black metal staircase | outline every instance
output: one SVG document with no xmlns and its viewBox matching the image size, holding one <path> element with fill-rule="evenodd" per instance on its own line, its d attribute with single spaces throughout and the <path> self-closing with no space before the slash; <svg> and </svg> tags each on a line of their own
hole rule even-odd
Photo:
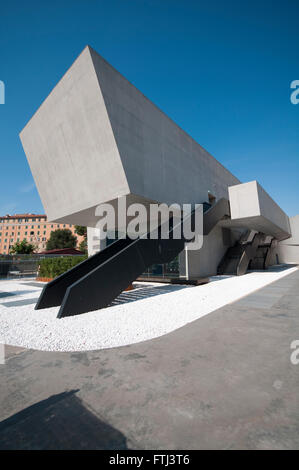
<svg viewBox="0 0 299 470">
<path fill-rule="evenodd" d="M 169 219 L 169 239 L 152 239 L 149 233 L 142 237 L 134 240 L 129 238 L 119 239 L 101 251 L 54 279 L 45 286 L 36 305 L 36 310 L 60 305 L 58 318 L 79 314 L 108 306 L 113 300 L 150 266 L 156 263 L 167 263 L 174 259 L 183 249 L 186 241 L 182 235 L 180 239 L 174 238 L 174 220 Z M 221 218 L 229 217 L 229 202 L 225 199 L 221 199 L 214 206 L 204 203 L 203 229 L 204 235 L 208 234 Z M 183 219 L 178 224 L 182 232 Z M 186 217 L 193 217 L 193 212 Z"/>
</svg>

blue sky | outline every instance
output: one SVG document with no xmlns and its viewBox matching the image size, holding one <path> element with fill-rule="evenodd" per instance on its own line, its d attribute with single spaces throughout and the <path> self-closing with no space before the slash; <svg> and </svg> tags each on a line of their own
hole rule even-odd
<svg viewBox="0 0 299 470">
<path fill-rule="evenodd" d="M 44 212 L 18 136 L 19 132 L 86 44 L 90 44 L 137 87 L 242 181 L 257 179 L 289 215 L 299 214 L 299 105 L 292 105 L 290 99 L 290 83 L 299 78 L 299 0 L 254 0 L 241 2 L 236 0 L 101 0 L 19 1 L 11 0 L 0 3 L 0 79 L 6 84 L 6 104 L 0 106 L 0 154 L 1 162 L 0 215 L 19 212 Z"/>
</svg>

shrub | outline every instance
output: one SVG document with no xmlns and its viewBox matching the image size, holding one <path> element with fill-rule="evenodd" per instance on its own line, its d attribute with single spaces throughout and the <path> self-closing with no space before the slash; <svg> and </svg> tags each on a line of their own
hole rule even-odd
<svg viewBox="0 0 299 470">
<path fill-rule="evenodd" d="M 21 242 L 17 241 L 10 249 L 10 254 L 29 254 L 33 253 L 36 248 L 35 245 L 28 243 L 29 242 L 25 239 L 24 238 Z"/>
<path fill-rule="evenodd" d="M 39 269 L 39 277 L 53 278 L 58 276 L 67 271 L 79 263 L 88 258 L 84 255 L 82 256 L 69 256 L 63 257 L 47 258 L 40 260 Z"/>
</svg>

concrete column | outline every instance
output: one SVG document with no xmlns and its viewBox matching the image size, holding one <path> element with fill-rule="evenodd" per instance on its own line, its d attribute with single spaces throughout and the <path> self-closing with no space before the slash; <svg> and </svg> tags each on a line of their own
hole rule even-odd
<svg viewBox="0 0 299 470">
<path fill-rule="evenodd" d="M 106 239 L 101 239 L 100 236 L 100 229 L 92 227 L 87 227 L 87 236 L 88 252 L 88 256 L 91 256 L 102 250 L 106 247 Z"/>
</svg>

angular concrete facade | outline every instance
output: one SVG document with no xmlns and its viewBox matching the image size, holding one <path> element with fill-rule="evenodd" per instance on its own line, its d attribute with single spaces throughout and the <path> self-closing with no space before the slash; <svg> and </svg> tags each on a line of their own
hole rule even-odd
<svg viewBox="0 0 299 470">
<path fill-rule="evenodd" d="M 83 213 L 101 202 L 107 201 L 129 193 L 128 184 L 97 77 L 89 48 L 86 48 L 43 103 L 21 133 L 21 140 L 44 207 L 50 220 L 68 220 L 72 219 L 76 223 L 85 225 L 85 218 L 71 216 L 76 213 Z"/>
<path fill-rule="evenodd" d="M 23 146 L 43 204 L 50 220 L 65 222 L 72 221 L 81 225 L 94 226 L 94 210 L 97 205 L 124 195 L 130 196 L 132 200 L 184 203 L 196 203 L 208 200 L 208 190 L 217 198 L 228 197 L 228 186 L 238 184 L 239 180 L 226 169 L 90 47 L 86 47 L 78 58 L 46 99 L 20 134 Z"/>
<path fill-rule="evenodd" d="M 291 233 L 288 217 L 256 181 L 243 184 L 220 163 L 149 100 L 124 77 L 91 48 L 87 46 L 48 96 L 22 131 L 20 135 L 25 152 L 43 204 L 49 219 L 58 222 L 78 224 L 94 228 L 98 219 L 95 215 L 95 209 L 98 205 L 109 202 L 116 206 L 118 197 L 127 196 L 127 203 L 140 202 L 146 205 L 152 202 L 165 203 L 214 203 L 223 198 L 229 199 L 231 215 L 220 221 L 204 239 L 203 247 L 197 252 L 190 252 L 180 258 L 188 264 L 188 277 L 198 277 L 215 274 L 219 263 L 226 252 L 246 230 L 260 232 L 280 240 L 290 237 Z M 93 240 L 93 233 L 89 229 L 89 238 Z M 115 227 L 121 231 L 125 227 Z"/>
<path fill-rule="evenodd" d="M 257 181 L 253 181 L 246 183 L 237 185 L 229 188 L 229 197 L 231 212 L 231 220 L 226 224 L 232 227 L 242 227 L 261 232 L 272 236 L 278 240 L 283 240 L 290 237 L 291 233 L 290 227 L 289 218 L 260 185 Z"/>
</svg>

